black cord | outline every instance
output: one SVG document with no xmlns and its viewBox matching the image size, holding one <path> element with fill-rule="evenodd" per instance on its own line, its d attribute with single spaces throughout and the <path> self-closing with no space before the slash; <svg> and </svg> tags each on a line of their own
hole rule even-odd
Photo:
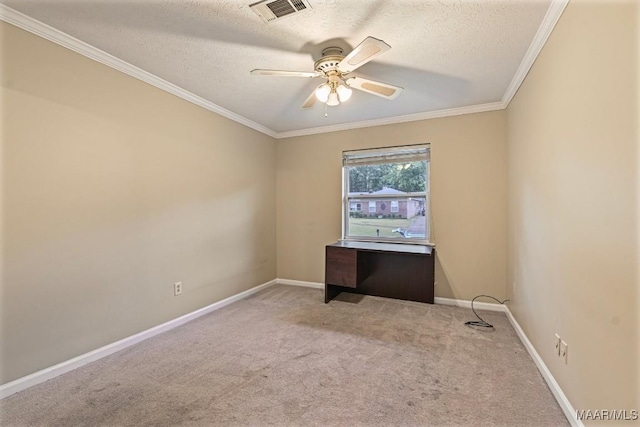
<svg viewBox="0 0 640 427">
<path fill-rule="evenodd" d="M 488 328 L 493 328 L 493 325 L 489 323 L 480 317 L 475 310 L 473 304 L 476 299 L 483 297 L 490 298 L 494 300 L 500 304 L 504 304 L 505 302 L 510 301 L 508 299 L 501 301 L 492 296 L 486 295 L 478 295 L 472 299 L 471 304 L 471 308 L 476 317 L 480 320 L 478 321 L 469 321 L 465 322 L 465 325 L 470 326 L 476 326 Z"/>
</svg>

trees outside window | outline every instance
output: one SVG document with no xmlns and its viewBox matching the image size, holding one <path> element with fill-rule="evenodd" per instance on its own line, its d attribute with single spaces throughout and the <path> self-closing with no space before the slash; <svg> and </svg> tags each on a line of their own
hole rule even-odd
<svg viewBox="0 0 640 427">
<path fill-rule="evenodd" d="M 347 239 L 410 242 L 429 242 L 429 176 L 430 158 L 428 145 L 352 151 L 343 153 L 344 176 L 344 206 L 348 207 L 344 216 L 343 229 L 343 237 Z M 368 207 L 365 211 L 353 209 L 353 205 L 364 205 Z"/>
</svg>

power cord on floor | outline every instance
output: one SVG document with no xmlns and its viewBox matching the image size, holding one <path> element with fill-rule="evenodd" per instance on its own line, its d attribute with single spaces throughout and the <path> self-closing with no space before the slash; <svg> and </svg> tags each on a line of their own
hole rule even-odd
<svg viewBox="0 0 640 427">
<path fill-rule="evenodd" d="M 465 325 L 470 326 L 475 326 L 489 328 L 493 328 L 493 325 L 489 323 L 480 317 L 474 308 L 474 301 L 479 298 L 483 297 L 492 299 L 499 303 L 499 304 L 503 304 L 508 301 L 508 299 L 501 301 L 489 295 L 478 295 L 472 299 L 471 304 L 471 308 L 476 317 L 480 320 L 476 321 L 469 321 L 465 322 Z"/>
</svg>

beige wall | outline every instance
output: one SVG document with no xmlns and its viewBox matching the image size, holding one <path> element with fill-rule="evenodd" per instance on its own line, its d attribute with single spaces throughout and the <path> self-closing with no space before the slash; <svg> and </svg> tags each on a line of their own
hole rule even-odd
<svg viewBox="0 0 640 427">
<path fill-rule="evenodd" d="M 5 23 L 0 23 L 2 38 L 2 187 L 3 191 L 2 354 L 2 384 L 128 336 L 275 278 L 275 140 L 207 111 L 135 79 Z M 183 281 L 183 295 L 173 297 L 173 282 Z"/>
<path fill-rule="evenodd" d="M 341 238 L 341 156 L 343 150 L 406 144 L 431 143 L 431 193 L 433 213 L 433 233 L 437 249 L 436 296 L 469 299 L 480 293 L 487 293 L 503 299 L 506 289 L 506 116 L 504 111 L 476 114 L 278 140 L 277 191 L 277 224 L 278 278 L 317 282 L 324 282 L 324 246 Z"/>
<path fill-rule="evenodd" d="M 640 357 L 640 266 L 640 262 L 636 261 L 636 320 L 636 362 Z M 636 190 L 640 189 L 640 119 L 636 118 Z M 640 75 L 640 57 L 638 53 L 640 49 L 640 7 L 636 5 L 636 43 L 635 47 L 636 57 L 636 76 Z M 635 254 L 640 259 L 640 197 L 636 191 L 636 249 Z M 640 366 L 636 365 L 636 407 L 640 409 Z M 637 116 L 640 116 L 640 82 L 637 76 L 635 83 L 636 89 L 636 110 Z"/>
<path fill-rule="evenodd" d="M 436 296 L 470 299 L 480 293 L 512 298 L 511 309 L 576 409 L 640 408 L 638 358 L 640 209 L 638 44 L 638 2 L 618 3 L 572 1 L 508 110 L 293 138 L 276 141 L 51 43 L 2 22 L 1 177 L 2 246 L 1 339 L 1 384 L 125 337 L 276 277 L 322 283 L 324 276 L 324 245 L 340 238 L 341 152 L 350 149 L 431 142 L 433 234 L 437 247 Z M 556 331 L 570 344 L 568 366 L 553 355 L 552 338 Z M 183 281 L 184 295 L 174 298 L 171 284 Z"/>
<path fill-rule="evenodd" d="M 593 2 L 571 1 L 521 88 L 508 108 L 509 208 L 509 286 L 511 310 L 576 409 L 640 409 L 638 389 L 638 190 L 638 51 L 638 2 Z M 569 361 L 566 366 L 554 353 L 553 338 L 556 331 L 569 345 Z"/>
</svg>

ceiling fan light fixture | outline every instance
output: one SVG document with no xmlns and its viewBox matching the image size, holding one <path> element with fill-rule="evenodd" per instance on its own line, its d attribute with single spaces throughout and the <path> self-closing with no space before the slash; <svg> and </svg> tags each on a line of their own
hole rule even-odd
<svg viewBox="0 0 640 427">
<path fill-rule="evenodd" d="M 336 106 L 340 104 L 340 99 L 339 101 L 338 93 L 335 91 L 331 91 L 326 102 L 327 105 L 330 106 Z"/>
<path fill-rule="evenodd" d="M 307 97 L 301 106 L 304 110 L 311 108 L 317 100 L 328 106 L 336 106 L 349 100 L 352 95 L 352 88 L 388 99 L 395 99 L 404 88 L 359 77 L 348 77 L 349 74 L 364 64 L 372 60 L 391 47 L 383 41 L 369 36 L 347 55 L 343 57 L 343 49 L 335 46 L 330 46 L 322 50 L 322 57 L 314 63 L 314 72 L 309 72 L 263 69 L 254 69 L 250 73 L 254 75 L 304 77 L 311 78 L 322 77 L 327 80 L 315 88 Z M 262 0 L 270 5 L 291 5 L 301 3 L 306 4 L 307 0 Z"/>
<path fill-rule="evenodd" d="M 328 101 L 331 91 L 331 87 L 327 84 L 326 83 L 319 86 L 318 87 L 315 92 L 316 97 L 319 101 L 327 103 L 326 102 Z"/>
<path fill-rule="evenodd" d="M 350 99 L 350 98 L 352 94 L 352 89 L 342 84 L 341 84 L 336 89 L 338 97 L 340 102 L 344 102 Z"/>
</svg>

